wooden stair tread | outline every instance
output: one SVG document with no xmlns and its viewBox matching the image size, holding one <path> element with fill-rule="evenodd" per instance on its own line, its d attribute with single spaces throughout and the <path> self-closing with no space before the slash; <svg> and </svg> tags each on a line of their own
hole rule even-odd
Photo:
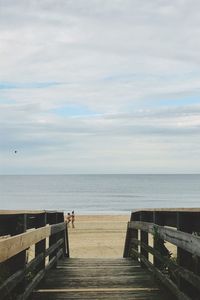
<svg viewBox="0 0 200 300">
<path fill-rule="evenodd" d="M 43 300 L 80 299 L 113 299 L 120 300 L 118 299 L 152 300 L 165 300 L 169 299 L 169 295 L 166 295 L 165 291 L 161 290 L 154 281 L 150 273 L 140 267 L 140 265 L 132 260 L 128 259 L 65 259 L 67 260 L 60 261 L 56 269 L 51 270 L 46 278 L 40 284 L 37 291 L 34 291 L 31 298 L 33 300 Z"/>
</svg>

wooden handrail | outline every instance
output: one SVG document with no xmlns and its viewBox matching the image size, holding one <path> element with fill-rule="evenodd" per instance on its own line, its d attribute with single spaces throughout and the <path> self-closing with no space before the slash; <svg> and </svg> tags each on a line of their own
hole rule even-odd
<svg viewBox="0 0 200 300">
<path fill-rule="evenodd" d="M 193 254 L 193 255 L 197 255 L 200 256 L 200 237 L 184 232 L 164 227 L 151 223 L 144 222 L 138 221 L 133 221 L 128 223 L 128 228 L 137 229 L 150 233 L 153 235 L 158 234 L 160 238 L 173 244 L 180 248 L 189 252 Z"/>
<path fill-rule="evenodd" d="M 32 291 L 50 268 L 54 267 L 58 260 L 59 259 L 64 256 L 69 258 L 69 249 L 68 240 L 67 225 L 64 219 L 64 214 L 60 212 L 36 211 L 18 211 L 15 213 L 6 211 L 6 213 L 0 214 L 0 235 L 9 237 L 0 239 L 0 294 L 1 299 L 10 299 L 23 300 L 27 299 Z M 29 263 L 27 260 L 27 249 L 33 245 L 35 245 L 35 255 Z M 46 239 L 48 239 L 48 243 L 46 243 Z M 49 260 L 45 260 L 47 256 Z M 47 249 L 47 244 L 49 245 Z"/>
<path fill-rule="evenodd" d="M 140 262 L 142 267 L 148 268 L 179 300 L 188 300 L 199 299 L 200 283 L 200 209 L 194 208 L 196 209 L 154 209 L 131 212 L 131 220 L 127 225 L 127 231 L 124 252 L 124 257 L 131 257 Z M 169 250 L 165 244 L 167 242 L 173 244 L 177 252 L 177 257 L 172 258 Z M 151 236 L 153 240 L 153 246 L 149 244 L 149 236 Z"/>
</svg>

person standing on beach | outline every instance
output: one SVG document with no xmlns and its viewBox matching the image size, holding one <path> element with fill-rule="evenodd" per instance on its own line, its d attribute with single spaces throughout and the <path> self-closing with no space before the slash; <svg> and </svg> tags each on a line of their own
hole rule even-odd
<svg viewBox="0 0 200 300">
<path fill-rule="evenodd" d="M 74 224 L 75 220 L 75 214 L 73 210 L 71 216 L 72 228 L 75 228 Z"/>
</svg>

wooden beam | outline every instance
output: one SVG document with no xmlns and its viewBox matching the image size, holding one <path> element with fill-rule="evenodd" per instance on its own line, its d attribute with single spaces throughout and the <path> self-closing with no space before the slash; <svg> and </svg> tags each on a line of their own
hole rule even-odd
<svg viewBox="0 0 200 300">
<path fill-rule="evenodd" d="M 129 250 L 130 246 L 131 234 L 130 236 L 131 229 L 129 228 L 129 224 L 127 224 L 127 228 L 126 233 L 125 243 L 123 257 L 125 258 L 129 256 Z"/>
<path fill-rule="evenodd" d="M 51 228 L 50 226 L 46 226 L 35 230 L 11 237 L 5 240 L 1 241 L 0 242 L 0 262 L 2 262 L 22 251 L 28 248 L 32 245 L 40 241 L 41 240 L 46 238 L 50 236 L 51 232 Z"/>
<path fill-rule="evenodd" d="M 200 237 L 187 233 L 180 231 L 167 228 L 151 223 L 136 221 L 131 221 L 133 222 L 129 222 L 129 228 L 132 228 L 133 230 L 138 229 L 154 234 L 155 230 L 157 230 L 157 232 L 162 239 L 167 241 L 195 255 L 200 256 Z"/>
<path fill-rule="evenodd" d="M 11 215 L 26 214 L 38 214 L 45 213 L 45 210 L 0 210 L 0 215 Z"/>
<path fill-rule="evenodd" d="M 137 213 L 141 211 L 154 212 L 154 211 L 157 212 L 200 212 L 200 208 L 198 207 L 196 208 L 157 208 L 137 210 L 133 210 L 132 213 L 132 214 Z"/>
<path fill-rule="evenodd" d="M 46 239 L 44 239 L 35 244 L 35 257 L 36 257 L 41 254 L 45 254 L 46 249 Z M 38 228 L 45 227 L 46 225 L 46 213 L 38 215 L 37 216 L 35 219 L 35 227 Z M 45 268 L 45 255 L 44 255 L 43 259 L 37 267 L 37 272 Z"/>
<path fill-rule="evenodd" d="M 2 262 L 6 260 L 20 252 L 28 248 L 32 245 L 35 244 L 44 239 L 51 236 L 52 232 L 57 232 L 62 231 L 65 226 L 65 222 L 62 223 L 53 225 L 53 229 L 51 228 L 52 226 L 47 226 L 36 229 L 32 231 L 25 232 L 25 233 L 14 236 L 11 237 L 4 240 L 0 240 L 0 262 Z"/>
<path fill-rule="evenodd" d="M 8 278 L 0 287 L 0 294 L 2 298 L 3 298 L 11 292 L 16 286 L 20 281 L 22 281 L 26 274 L 34 269 L 42 262 L 45 257 L 52 253 L 55 249 L 60 247 L 64 242 L 63 238 L 61 238 L 57 243 L 46 250 L 45 254 L 43 253 L 41 253 L 27 264 L 25 267 L 25 269 L 22 269 L 18 271 Z"/>
<path fill-rule="evenodd" d="M 61 222 L 63 223 L 59 223 L 57 224 L 51 225 L 51 235 L 53 235 L 57 233 L 65 230 L 66 228 L 66 222 Z"/>
<path fill-rule="evenodd" d="M 148 261 L 149 256 L 149 252 L 147 251 L 145 247 L 142 246 L 145 245 L 143 244 L 148 245 L 149 241 L 148 232 L 141 230 L 140 236 L 141 242 L 140 247 L 141 245 L 140 251 L 142 256 L 143 255 Z M 149 212 L 141 212 L 140 215 L 140 221 L 148 221 L 149 216 L 148 213 Z M 144 267 L 146 267 L 146 265 L 141 262 L 141 266 Z"/>
<path fill-rule="evenodd" d="M 135 243 L 142 246 L 150 253 L 154 255 L 168 267 L 173 273 L 175 277 L 179 276 L 183 278 L 187 281 L 189 282 L 196 288 L 200 291 L 200 277 L 192 272 L 188 270 L 183 267 L 179 266 L 179 265 L 169 258 L 163 256 L 156 250 L 153 247 L 145 245 L 145 244 L 138 240 L 133 239 L 132 238 L 131 243 Z"/>
<path fill-rule="evenodd" d="M 152 272 L 163 285 L 166 286 L 167 289 L 171 291 L 171 293 L 175 295 L 176 296 L 178 300 L 192 300 L 192 299 L 179 290 L 177 286 L 165 275 L 159 270 L 152 265 L 145 257 L 141 256 L 140 257 L 141 261 L 145 264 L 146 264 L 147 268 Z"/>
</svg>

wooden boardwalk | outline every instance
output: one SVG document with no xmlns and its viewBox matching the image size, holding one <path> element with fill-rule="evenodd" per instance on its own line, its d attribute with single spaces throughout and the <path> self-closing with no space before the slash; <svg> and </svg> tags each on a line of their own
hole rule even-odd
<svg viewBox="0 0 200 300">
<path fill-rule="evenodd" d="M 0 300 L 51 300 L 78 299 L 147 300 L 170 300 L 175 299 L 167 293 L 173 294 L 176 300 L 200 300 L 200 209 L 178 209 L 158 210 L 153 210 L 135 211 L 131 213 L 131 218 L 127 225 L 127 230 L 123 258 L 119 259 L 82 259 L 70 258 L 67 224 L 64 220 L 64 213 L 51 211 L 33 211 L 1 212 L 0 217 Z M 174 252 L 170 252 L 169 243 L 173 245 Z M 165 286 L 168 292 L 158 285 Z M 154 276 L 159 284 L 154 282 Z"/>
<path fill-rule="evenodd" d="M 81 259 L 71 258 L 69 259 L 61 260 L 55 269 L 52 269 L 31 296 L 31 300 L 78 299 L 112 299 L 119 300 L 123 299 L 146 300 L 168 300 L 170 296 L 155 283 L 151 274 L 146 270 L 141 268 L 140 264 L 130 259 Z"/>
</svg>

